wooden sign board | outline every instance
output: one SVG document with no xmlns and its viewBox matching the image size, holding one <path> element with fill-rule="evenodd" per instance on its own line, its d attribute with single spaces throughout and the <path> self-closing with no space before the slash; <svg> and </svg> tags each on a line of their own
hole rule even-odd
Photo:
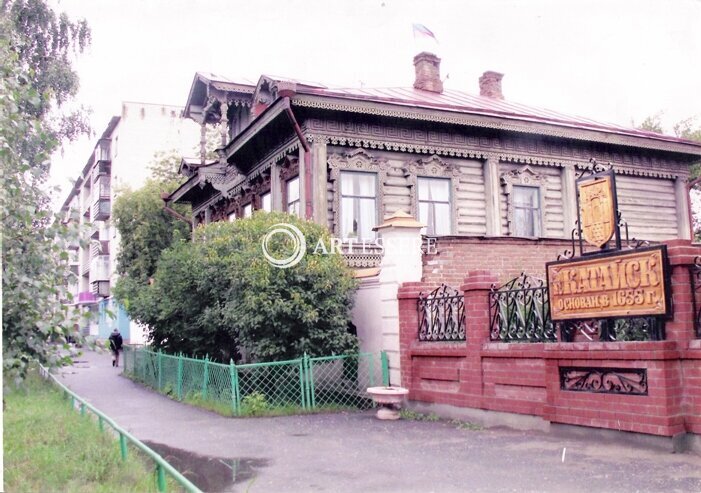
<svg viewBox="0 0 701 493">
<path fill-rule="evenodd" d="M 669 316 L 671 312 L 669 271 L 665 245 L 634 250 L 548 263 L 546 264 L 550 312 L 552 321 L 600 318 L 647 316 Z"/>
<path fill-rule="evenodd" d="M 579 216 L 582 238 L 598 248 L 604 247 L 613 236 L 616 231 L 616 224 L 615 199 L 613 181 L 615 176 L 611 173 L 605 173 L 582 179 L 577 182 L 578 192 Z"/>
</svg>

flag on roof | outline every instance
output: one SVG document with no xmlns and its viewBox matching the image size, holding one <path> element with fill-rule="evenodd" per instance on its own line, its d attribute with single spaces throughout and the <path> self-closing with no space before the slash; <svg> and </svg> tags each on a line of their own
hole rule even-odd
<svg viewBox="0 0 701 493">
<path fill-rule="evenodd" d="M 428 37 L 433 38 L 437 43 L 437 39 L 432 31 L 422 24 L 413 23 L 413 32 L 414 38 L 418 37 Z"/>
</svg>

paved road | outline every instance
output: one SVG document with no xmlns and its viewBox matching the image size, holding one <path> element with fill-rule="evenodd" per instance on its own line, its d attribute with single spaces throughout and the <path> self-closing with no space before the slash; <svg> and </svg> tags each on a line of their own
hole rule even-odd
<svg viewBox="0 0 701 493">
<path fill-rule="evenodd" d="M 587 438 L 562 437 L 550 434 L 499 429 L 474 431 L 457 428 L 449 423 L 408 421 L 386 422 L 376 420 L 371 412 L 326 414 L 267 418 L 227 418 L 174 401 L 150 391 L 121 376 L 121 368 L 111 368 L 110 355 L 87 352 L 74 366 L 62 371 L 62 381 L 135 435 L 158 450 L 206 491 L 295 492 L 325 491 L 332 492 L 489 492 L 493 491 L 582 492 L 701 492 L 701 456 L 689 454 L 674 454 L 661 450 Z"/>
</svg>

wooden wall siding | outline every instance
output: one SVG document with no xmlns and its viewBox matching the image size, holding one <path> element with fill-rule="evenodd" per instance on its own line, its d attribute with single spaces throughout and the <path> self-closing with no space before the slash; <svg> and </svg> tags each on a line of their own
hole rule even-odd
<svg viewBox="0 0 701 493">
<path fill-rule="evenodd" d="M 457 189 L 454 193 L 454 208 L 457 212 L 457 230 L 456 234 L 481 236 L 486 235 L 486 223 L 484 167 L 482 161 L 472 160 L 454 160 L 460 171 Z"/>
<path fill-rule="evenodd" d="M 660 241 L 678 237 L 677 220 L 677 212 L 674 180 L 668 180 L 616 175 L 616 181 L 619 209 L 624 220 L 628 222 L 629 235 L 638 239 Z M 621 231 L 621 236 L 625 235 L 625 231 Z"/>
<path fill-rule="evenodd" d="M 565 231 L 564 220 L 563 188 L 562 183 L 562 169 L 558 167 L 530 166 L 528 167 L 537 174 L 546 176 L 545 196 L 540 205 L 544 208 L 544 225 L 542 237 L 553 238 L 570 238 L 571 231 Z M 500 185 L 500 204 L 501 226 L 502 235 L 506 235 L 510 232 L 507 217 L 508 206 L 507 203 L 507 197 L 504 191 L 504 187 Z M 499 170 L 500 175 L 504 173 L 524 168 L 523 164 L 500 163 Z M 571 207 L 576 207 L 573 203 Z"/>
<path fill-rule="evenodd" d="M 404 169 L 404 161 L 395 154 L 382 153 L 383 157 L 387 159 L 389 166 L 385 183 L 384 200 L 382 212 L 385 218 L 400 210 L 411 214 L 411 201 L 409 183 L 408 178 Z M 384 218 L 380 217 L 381 223 Z"/>
</svg>

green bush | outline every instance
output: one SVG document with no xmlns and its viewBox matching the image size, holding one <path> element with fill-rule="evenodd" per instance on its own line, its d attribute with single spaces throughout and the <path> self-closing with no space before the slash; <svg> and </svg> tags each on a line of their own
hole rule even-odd
<svg viewBox="0 0 701 493">
<path fill-rule="evenodd" d="M 241 405 L 241 414 L 251 416 L 261 415 L 267 411 L 269 407 L 265 394 L 258 392 L 254 392 L 242 398 Z"/>
<path fill-rule="evenodd" d="M 355 287 L 355 282 L 341 255 L 314 254 L 314 247 L 320 239 L 328 246 L 330 242 L 328 231 L 321 226 L 284 213 L 256 213 L 253 217 L 233 222 L 218 222 L 197 228 L 193 241 L 178 241 L 161 255 L 152 283 L 141 298 L 136 319 L 149 325 L 152 345 L 172 353 L 207 354 L 214 360 L 227 362 L 232 359 L 238 362 L 243 351 L 253 360 L 264 361 L 292 359 L 307 354 L 314 356 L 357 351 L 357 339 L 347 331 Z M 293 224 L 303 232 L 308 248 L 306 254 L 295 267 L 281 268 L 271 265 L 263 255 L 262 240 L 272 227 L 280 223 Z M 278 259 L 289 256 L 293 242 L 284 235 L 277 234 L 267 244 L 269 252 Z"/>
</svg>

